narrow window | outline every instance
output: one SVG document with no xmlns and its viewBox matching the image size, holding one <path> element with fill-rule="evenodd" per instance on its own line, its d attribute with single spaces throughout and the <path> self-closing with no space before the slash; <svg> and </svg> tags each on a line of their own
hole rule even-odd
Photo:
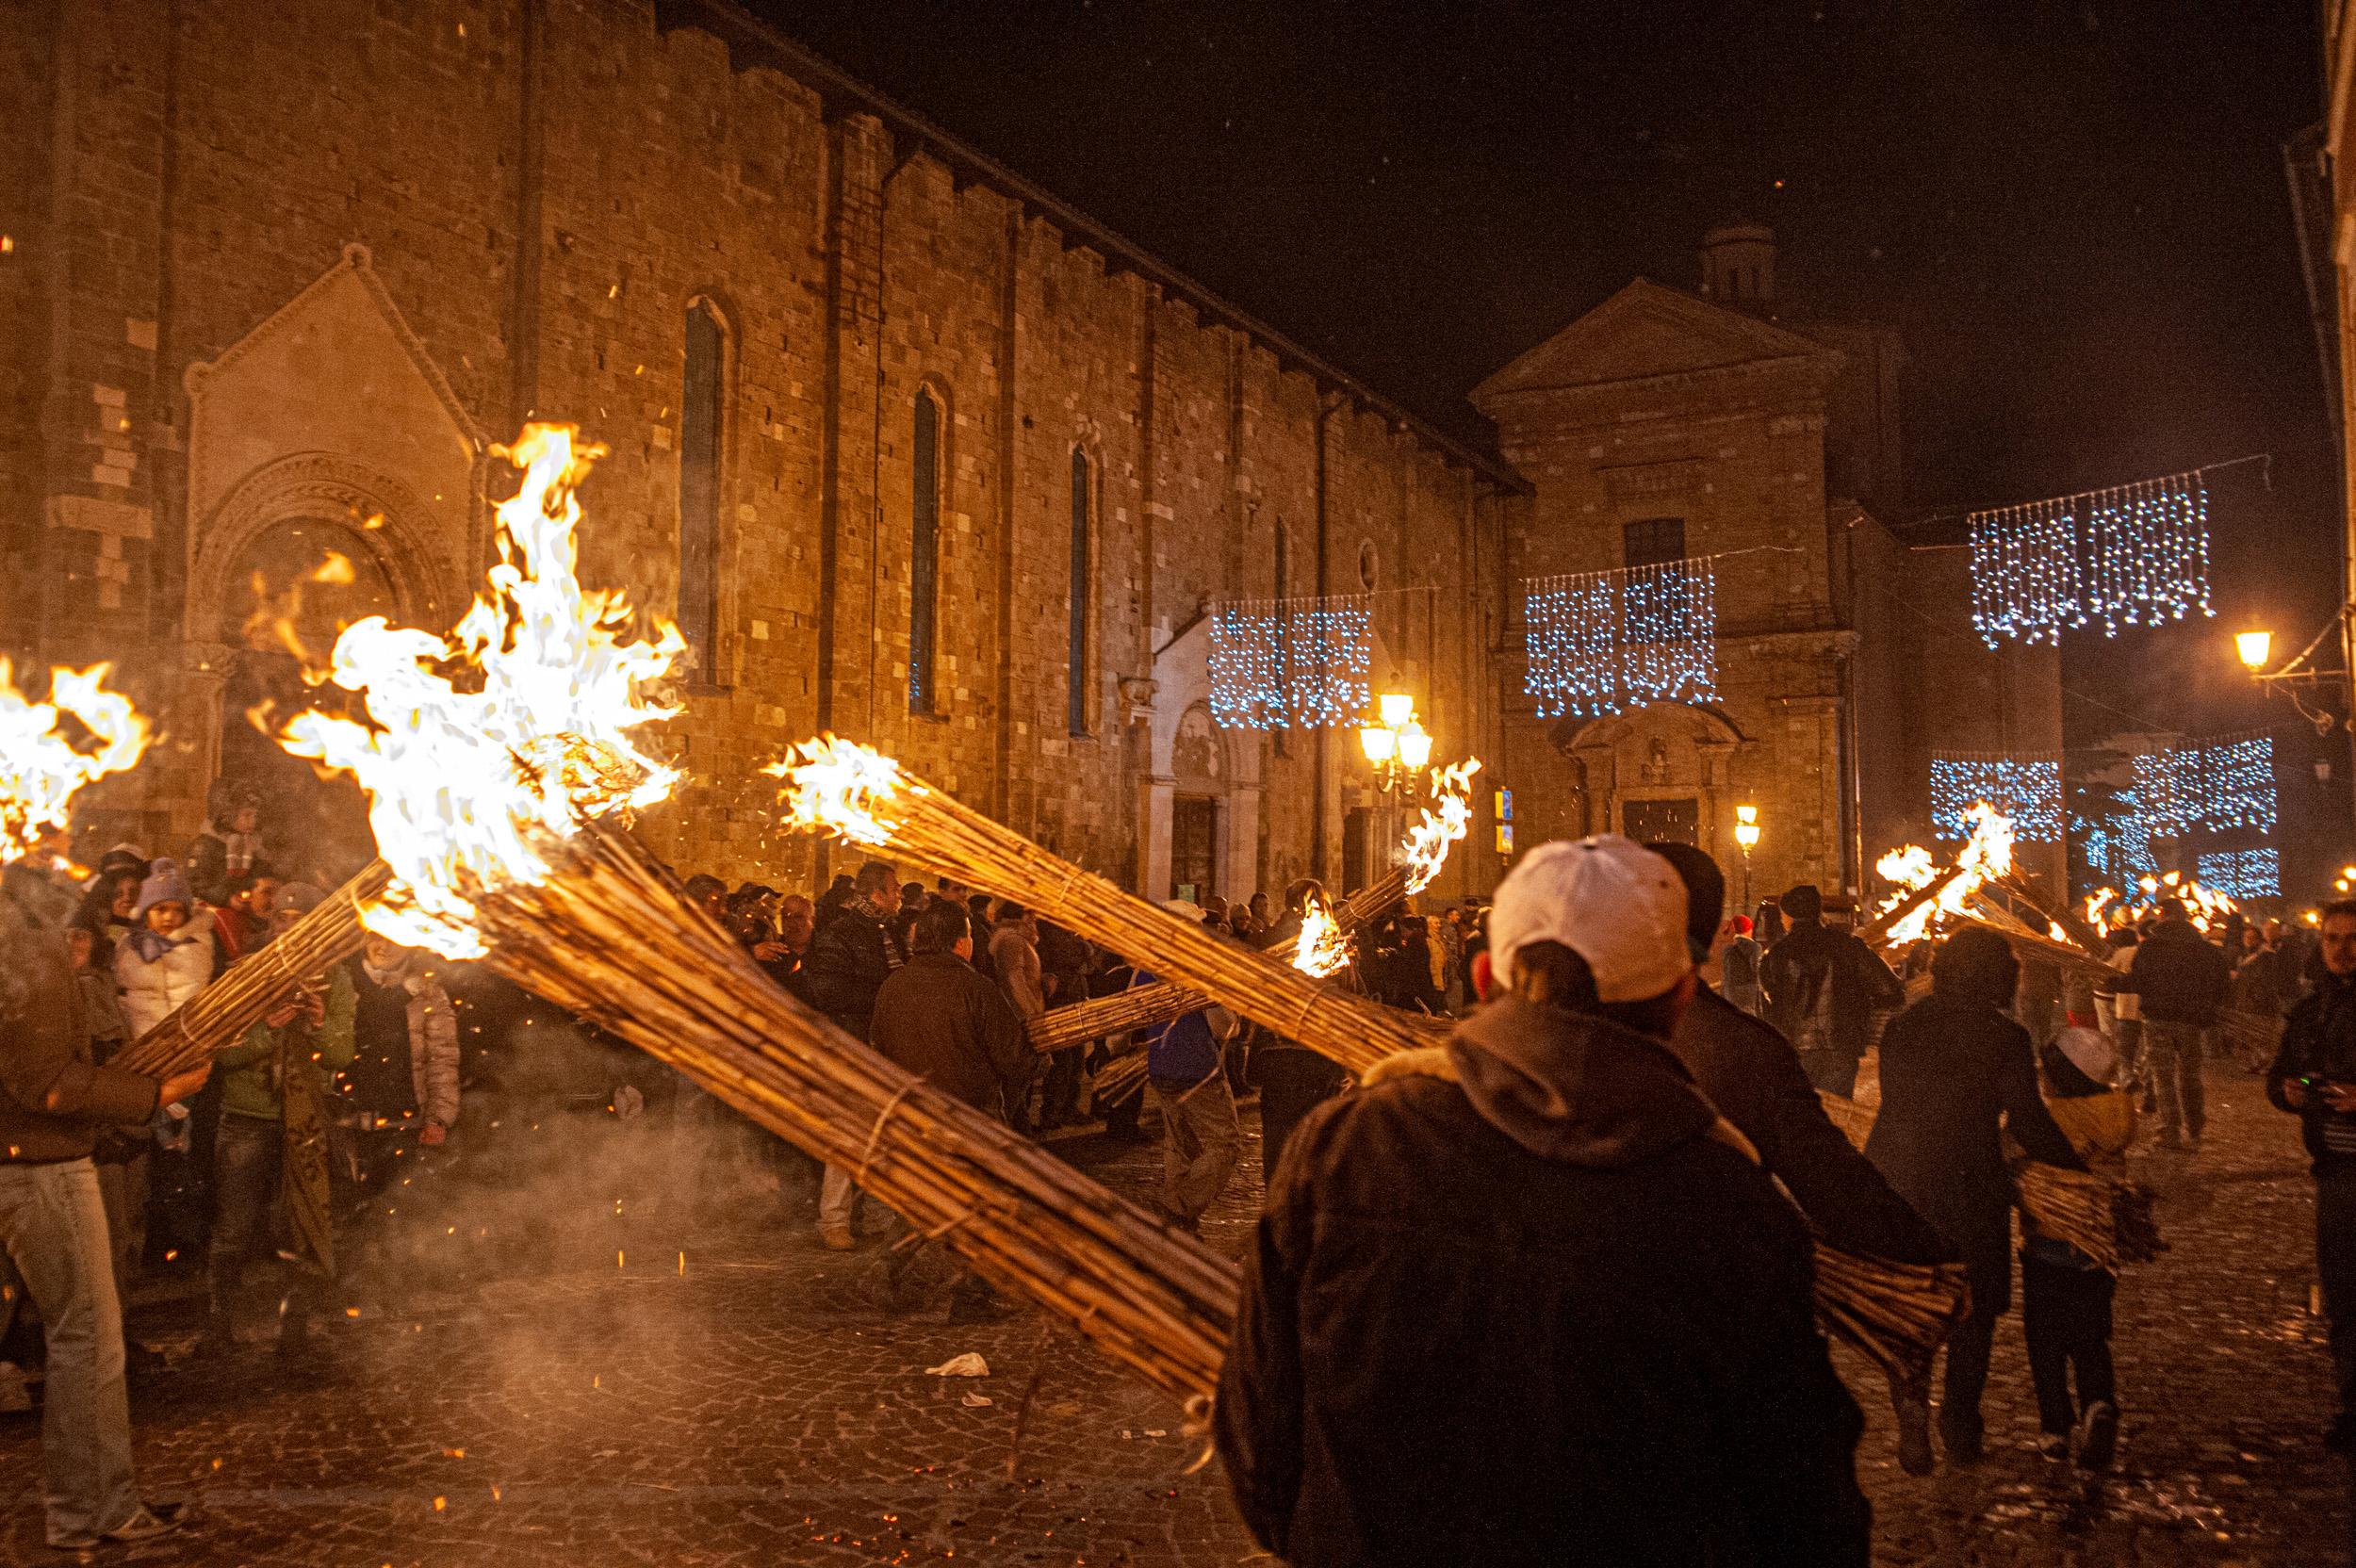
<svg viewBox="0 0 2356 1568">
<path fill-rule="evenodd" d="M 719 537 L 719 481 L 723 331 L 718 314 L 709 302 L 698 299 L 688 309 L 685 326 L 685 367 L 680 425 L 679 596 L 676 617 L 687 645 L 694 651 L 698 679 L 707 684 L 719 683 L 716 644 Z"/>
<path fill-rule="evenodd" d="M 1624 565 L 1633 567 L 1660 564 L 1683 559 L 1685 555 L 1685 520 L 1677 516 L 1638 520 L 1624 525 Z"/>
<path fill-rule="evenodd" d="M 1288 531 L 1280 519 L 1275 528 L 1274 547 L 1273 596 L 1281 602 L 1288 594 L 1289 572 L 1288 552 Z M 1289 641 L 1285 631 L 1282 606 L 1280 602 L 1277 642 L 1278 682 L 1281 689 L 1289 689 Z M 1281 726 L 1272 731 L 1275 755 L 1281 758 L 1290 757 L 1286 728 Z"/>
<path fill-rule="evenodd" d="M 1085 454 L 1075 448 L 1072 456 L 1071 504 L 1068 726 L 1072 736 L 1088 734 L 1091 704 L 1088 640 L 1090 619 L 1090 465 Z"/>
<path fill-rule="evenodd" d="M 912 454 L 911 598 L 909 639 L 909 709 L 912 713 L 930 714 L 935 711 L 934 660 L 937 586 L 939 502 L 939 407 L 929 391 L 919 391 L 914 408 Z"/>
</svg>

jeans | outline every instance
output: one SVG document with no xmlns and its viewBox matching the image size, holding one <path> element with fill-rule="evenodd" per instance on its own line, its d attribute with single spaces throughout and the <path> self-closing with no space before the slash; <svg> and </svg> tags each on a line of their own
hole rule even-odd
<svg viewBox="0 0 2356 1568">
<path fill-rule="evenodd" d="M 214 1142 L 216 1212 L 208 1253 L 210 1303 L 217 1328 L 228 1325 L 245 1266 L 254 1251 L 274 1240 L 282 1224 L 281 1190 L 283 1130 L 279 1121 L 224 1113 Z"/>
<path fill-rule="evenodd" d="M 2338 1417 L 2342 1423 L 2356 1423 L 2356 1159 L 2327 1155 L 2316 1168 L 2316 1261 L 2338 1395 Z"/>
<path fill-rule="evenodd" d="M 145 1250 L 152 1158 L 144 1149 L 127 1161 L 113 1161 L 96 1166 L 102 1200 L 107 1218 L 117 1295 L 127 1319 L 128 1313 L 127 1294 L 139 1273 Z"/>
<path fill-rule="evenodd" d="M 1854 1098 L 1860 1059 L 1837 1050 L 1810 1049 L 1799 1053 L 1801 1063 L 1813 1086 L 1819 1090 L 1846 1098 Z"/>
<path fill-rule="evenodd" d="M 2198 1139 L 2205 1127 L 2204 1087 L 2201 1074 L 2205 1028 L 2199 1025 L 2150 1020 L 2144 1025 L 2156 1092 L 2161 1128 L 2166 1136 L 2184 1135 Z"/>
<path fill-rule="evenodd" d="M 1086 1046 L 1073 1046 L 1051 1054 L 1041 1093 L 1041 1126 L 1061 1128 L 1074 1119 L 1082 1081 Z"/>
<path fill-rule="evenodd" d="M 818 1207 L 819 1222 L 822 1229 L 840 1226 L 848 1229 L 853 1223 L 859 1192 L 849 1170 L 831 1165 L 825 1167 Z"/>
<path fill-rule="evenodd" d="M 48 1538 L 54 1544 L 78 1540 L 126 1525 L 140 1505 L 134 1482 L 121 1315 L 111 1266 L 108 1230 L 95 1168 L 88 1158 L 49 1164 L 0 1164 L 0 1241 L 44 1320 L 47 1364 L 42 1438 Z"/>
<path fill-rule="evenodd" d="M 2139 1018 L 2116 1019 L 2116 1040 L 2119 1062 L 2117 1080 L 2120 1086 L 2132 1088 L 2141 1086 L 2148 1070 L 2144 1037 L 2144 1025 Z"/>
<path fill-rule="evenodd" d="M 2116 1280 L 2106 1269 L 2074 1267 L 2026 1253 L 2022 1255 L 2023 1329 L 2042 1431 L 2051 1434 L 2070 1431 L 2082 1411 L 2099 1402 L 2116 1404 L 2115 1372 L 2110 1344 Z M 2076 1401 L 2071 1400 L 2070 1375 L 2075 1370 Z"/>
<path fill-rule="evenodd" d="M 1194 1226 L 1225 1186 L 1240 1156 L 1240 1131 L 1234 1098 L 1223 1072 L 1217 1070 L 1198 1084 L 1150 1079 L 1150 1089 L 1164 1119 L 1164 1161 L 1163 1207 L 1169 1216 L 1183 1225 Z"/>
<path fill-rule="evenodd" d="M 1951 1331 L 1947 1343 L 1939 1416 L 1942 1430 L 1978 1436 L 1983 1429 L 1980 1405 L 1989 1368 L 1995 1327 L 2009 1306 L 2009 1258 L 2000 1254 L 2001 1261 L 1988 1267 L 1972 1266 L 1968 1275 L 1972 1298 L 1970 1313 Z"/>
</svg>

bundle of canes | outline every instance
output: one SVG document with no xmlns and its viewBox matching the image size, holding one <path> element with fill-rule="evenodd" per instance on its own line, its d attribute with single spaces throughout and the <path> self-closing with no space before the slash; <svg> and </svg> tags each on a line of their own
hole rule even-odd
<svg viewBox="0 0 2356 1568">
<path fill-rule="evenodd" d="M 362 904 L 384 888 L 390 872 L 381 859 L 370 863 L 306 914 L 127 1046 L 109 1064 L 153 1077 L 166 1077 L 190 1068 L 236 1043 L 257 1021 L 330 966 L 362 949 L 364 935 L 359 915 Z"/>
<path fill-rule="evenodd" d="M 1035 1050 L 1050 1054 L 1110 1035 L 1169 1022 L 1204 1004 L 1206 999 L 1198 991 L 1173 982 L 1158 982 L 1106 997 L 1045 1010 L 1026 1021 L 1026 1032 Z M 1379 880 L 1347 896 L 1333 910 L 1333 918 L 1345 935 L 1384 911 L 1407 894 L 1407 873 L 1396 868 Z M 1262 948 L 1280 961 L 1290 961 L 1290 941 Z"/>
<path fill-rule="evenodd" d="M 2025 1161 L 2014 1167 L 2014 1183 L 2020 1208 L 2040 1232 L 2084 1251 L 2102 1267 L 2115 1270 L 2123 1263 L 2152 1261 L 2166 1247 L 2151 1214 L 2153 1191 L 2139 1184 L 2119 1181 L 2096 1173 L 2068 1170 L 2040 1162 Z"/>
<path fill-rule="evenodd" d="M 470 890 L 493 971 L 632 1041 L 803 1152 L 852 1173 L 856 1182 L 986 1278 L 1066 1317 L 1082 1335 L 1201 1414 L 1215 1389 L 1240 1283 L 1235 1266 L 1151 1217 L 991 1118 L 902 1070 L 763 978 L 729 934 L 691 905 L 631 839 L 592 825 L 565 845 L 547 880 Z"/>
<path fill-rule="evenodd" d="M 1828 1119 L 1859 1152 L 1864 1149 L 1876 1118 L 1876 1108 L 1829 1091 L 1818 1090 L 1818 1098 Z"/>
<path fill-rule="evenodd" d="M 1077 934 L 1132 958 L 1149 958 L 1157 972 L 1285 1037 L 1359 1071 L 1383 1057 L 1428 1043 L 1413 1020 L 1255 952 L 1220 940 L 1200 923 L 1163 908 L 1052 854 L 1012 830 L 923 783 L 878 752 L 828 735 L 803 744 L 766 771 L 791 780 L 784 794 L 793 826 L 830 833 L 954 874 L 966 884 L 1023 904 Z"/>
<path fill-rule="evenodd" d="M 1853 1344 L 1881 1364 L 1893 1385 L 1915 1392 L 1926 1384 L 1939 1344 L 1969 1309 L 1969 1289 L 1961 1264 L 1906 1265 L 1844 1251 L 1819 1241 L 1815 1249 L 1816 1312 L 1825 1332 Z"/>
</svg>

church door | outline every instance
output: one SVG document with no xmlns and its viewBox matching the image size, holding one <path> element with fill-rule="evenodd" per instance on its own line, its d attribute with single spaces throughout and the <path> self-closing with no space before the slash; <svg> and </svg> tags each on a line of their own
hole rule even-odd
<svg viewBox="0 0 2356 1568">
<path fill-rule="evenodd" d="M 1625 835 L 1640 843 L 1657 841 L 1698 845 L 1699 806 L 1694 798 L 1657 800 L 1631 800 L 1624 803 L 1622 812 Z"/>
<path fill-rule="evenodd" d="M 1195 796 L 1178 796 L 1172 802 L 1171 874 L 1172 896 L 1196 902 L 1216 891 L 1216 826 L 1218 804 L 1214 799 Z"/>
</svg>

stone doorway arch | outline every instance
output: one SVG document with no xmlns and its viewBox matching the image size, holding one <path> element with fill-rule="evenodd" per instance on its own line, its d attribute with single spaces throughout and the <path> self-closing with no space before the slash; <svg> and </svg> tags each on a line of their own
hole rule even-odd
<svg viewBox="0 0 2356 1568">
<path fill-rule="evenodd" d="M 1556 745 L 1578 764 L 1584 785 L 1586 833 L 1660 834 L 1682 840 L 1689 826 L 1693 843 L 1721 859 L 1734 851 L 1729 834 L 1735 800 L 1731 768 L 1733 755 L 1750 743 L 1722 712 L 1701 706 L 1656 704 L 1594 719 L 1557 736 Z"/>
</svg>

